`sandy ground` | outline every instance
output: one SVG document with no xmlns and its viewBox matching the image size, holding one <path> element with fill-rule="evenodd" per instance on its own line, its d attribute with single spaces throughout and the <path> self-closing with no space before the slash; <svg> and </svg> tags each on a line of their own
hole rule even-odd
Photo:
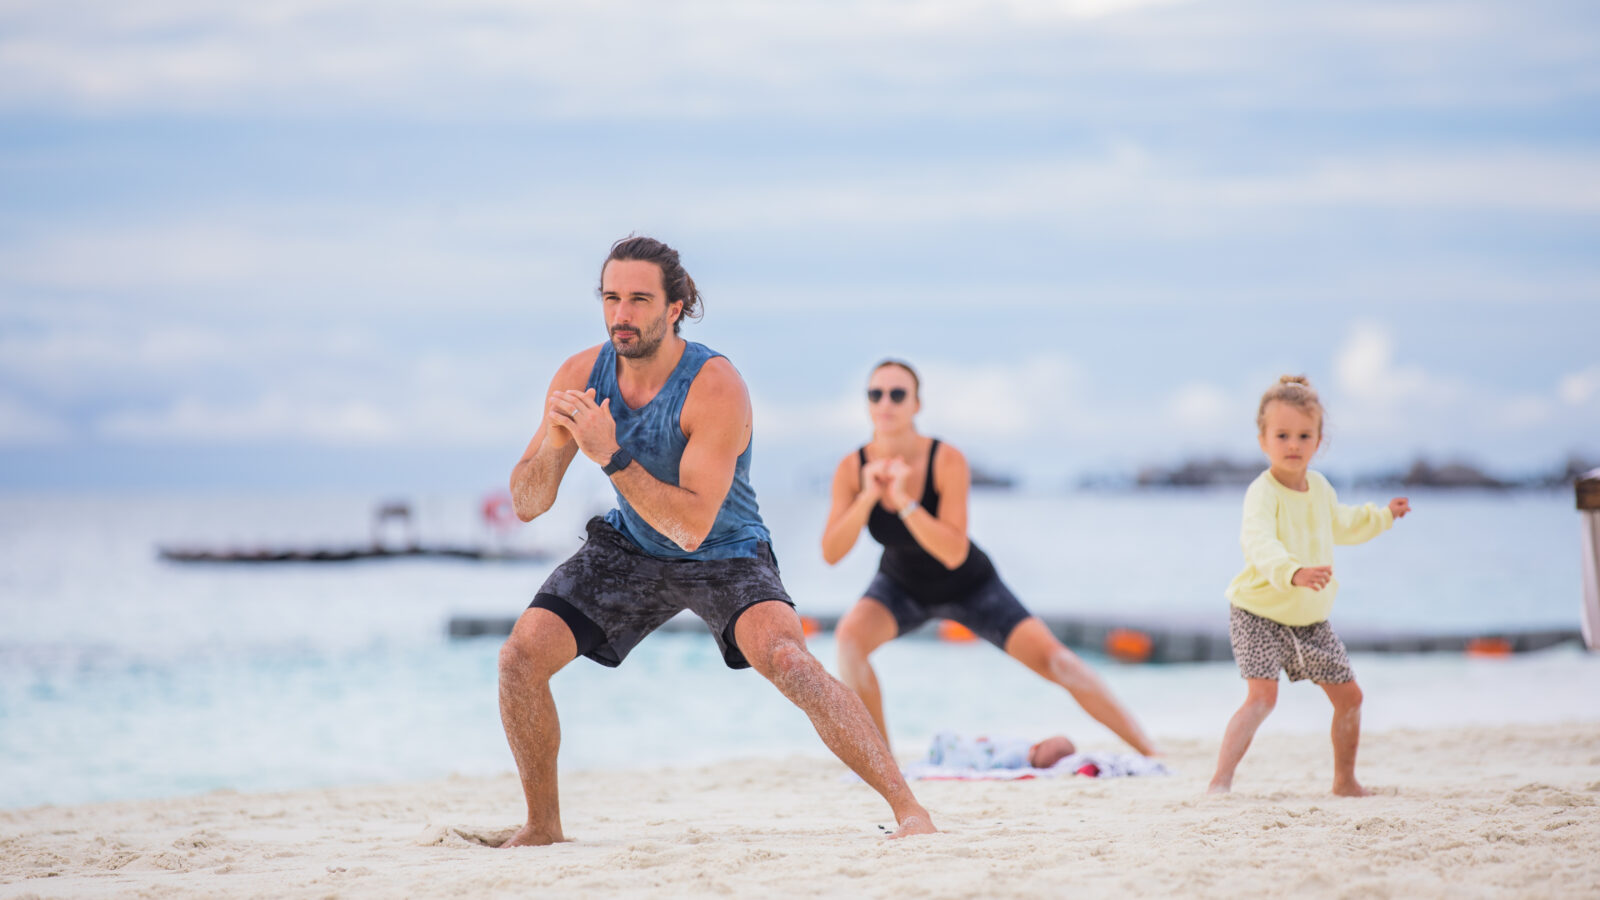
<svg viewBox="0 0 1600 900">
<path fill-rule="evenodd" d="M 1557 726 L 1388 732 L 1364 736 L 1359 775 L 1378 795 L 1360 800 L 1330 797 L 1330 751 L 1325 736 L 1262 734 L 1241 767 L 1232 796 L 1204 797 L 1216 742 L 1172 742 L 1167 749 L 1176 776 L 1101 780 L 1075 776 L 1020 782 L 919 782 L 914 787 L 944 833 L 890 843 L 880 836 L 893 822 L 876 795 L 825 759 L 749 760 L 709 767 L 618 773 L 582 772 L 563 778 L 563 805 L 569 843 L 503 852 L 482 846 L 508 836 L 523 812 L 512 776 L 260 795 L 220 793 L 178 799 L 0 812 L 0 897 L 399 897 L 775 895 L 962 898 L 1003 896 L 1600 897 L 1600 722 Z"/>
</svg>

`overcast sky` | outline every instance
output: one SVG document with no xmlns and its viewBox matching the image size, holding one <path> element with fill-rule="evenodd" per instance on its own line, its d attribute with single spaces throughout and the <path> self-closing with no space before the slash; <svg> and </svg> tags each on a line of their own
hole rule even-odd
<svg viewBox="0 0 1600 900">
<path fill-rule="evenodd" d="M 706 317 L 683 332 L 729 354 L 756 402 L 758 487 L 809 485 L 869 434 L 861 393 L 868 367 L 885 354 L 907 357 L 925 371 L 924 429 L 962 446 L 975 461 L 1045 487 L 1206 452 L 1252 458 L 1258 394 L 1282 372 L 1308 373 L 1329 404 L 1328 471 L 1397 467 L 1420 453 L 1521 473 L 1600 446 L 1600 9 L 1589 2 L 1081 0 L 748 3 L 307 0 L 245 4 L 144 0 L 122 3 L 0 2 L 0 486 L 343 486 L 400 488 L 499 486 L 532 431 L 546 384 L 561 359 L 604 337 L 594 286 L 608 244 L 632 232 L 674 243 L 706 297 Z"/>
</svg>

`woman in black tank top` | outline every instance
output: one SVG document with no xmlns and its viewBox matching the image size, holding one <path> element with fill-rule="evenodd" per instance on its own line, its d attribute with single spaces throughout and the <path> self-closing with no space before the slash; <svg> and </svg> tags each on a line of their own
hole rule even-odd
<svg viewBox="0 0 1600 900">
<path fill-rule="evenodd" d="M 873 369 L 868 386 L 869 410 L 874 428 L 872 441 L 841 459 L 832 482 L 832 504 L 822 541 L 823 557 L 832 566 L 851 550 L 864 527 L 884 548 L 877 573 L 862 597 L 840 621 L 837 631 L 840 679 L 860 695 L 881 731 L 888 737 L 881 696 L 869 656 L 877 647 L 938 617 L 959 622 L 1049 680 L 1068 690 L 1083 709 L 1144 755 L 1155 751 L 1152 743 L 1095 672 L 1024 608 L 1000 579 L 989 557 L 969 539 L 966 531 L 970 470 L 959 449 L 918 433 L 913 420 L 920 408 L 919 379 L 908 364 L 888 359 Z"/>
</svg>

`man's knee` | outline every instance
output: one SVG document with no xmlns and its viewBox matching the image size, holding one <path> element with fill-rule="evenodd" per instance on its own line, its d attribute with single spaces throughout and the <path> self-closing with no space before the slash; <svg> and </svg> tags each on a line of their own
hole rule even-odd
<svg viewBox="0 0 1600 900">
<path fill-rule="evenodd" d="M 554 672 L 548 665 L 533 643 L 526 638 L 513 634 L 500 648 L 498 669 L 501 681 L 513 680 L 526 681 L 547 681 Z"/>
<path fill-rule="evenodd" d="M 821 666 L 802 643 L 788 638 L 778 638 L 751 659 L 753 665 L 786 695 L 791 695 L 814 681 L 819 674 L 826 674 Z"/>
<path fill-rule="evenodd" d="M 509 679 L 546 681 L 576 656 L 576 643 L 570 630 L 560 618 L 543 610 L 532 610 L 525 614 L 501 648 L 499 654 L 499 673 L 502 680 Z"/>
</svg>

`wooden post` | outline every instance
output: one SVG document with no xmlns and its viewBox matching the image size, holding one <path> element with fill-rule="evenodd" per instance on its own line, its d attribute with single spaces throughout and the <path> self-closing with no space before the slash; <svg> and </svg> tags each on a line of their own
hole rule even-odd
<svg viewBox="0 0 1600 900">
<path fill-rule="evenodd" d="M 1600 467 L 1578 476 L 1575 483 L 1576 504 L 1580 514 L 1580 527 L 1582 550 L 1582 632 L 1586 646 L 1592 651 L 1600 648 Z"/>
</svg>

